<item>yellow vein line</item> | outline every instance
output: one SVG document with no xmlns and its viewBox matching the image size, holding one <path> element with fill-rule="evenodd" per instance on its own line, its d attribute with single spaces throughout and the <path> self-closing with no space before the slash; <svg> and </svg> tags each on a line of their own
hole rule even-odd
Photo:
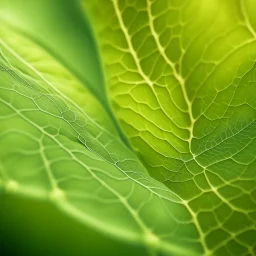
<svg viewBox="0 0 256 256">
<path fill-rule="evenodd" d="M 136 51 L 135 51 L 131 41 L 131 39 L 127 29 L 122 19 L 121 13 L 120 13 L 118 5 L 118 0 L 112 0 L 115 12 L 119 22 L 121 28 L 123 32 L 127 42 L 130 52 L 133 57 L 136 64 L 138 70 L 140 74 L 147 83 L 152 87 L 153 87 L 153 83 L 144 72 L 141 67 Z"/>
<path fill-rule="evenodd" d="M 198 231 L 200 238 L 201 244 L 204 250 L 204 254 L 205 256 L 208 255 L 212 255 L 210 250 L 208 248 L 205 241 L 205 236 L 202 229 L 201 228 L 199 222 L 197 218 L 197 214 L 192 210 L 188 203 L 188 201 L 183 200 L 182 202 L 185 206 L 191 215 L 193 220 L 193 222 L 195 225 Z"/>
<path fill-rule="evenodd" d="M 244 2 L 244 0 L 240 0 L 241 12 L 244 19 L 244 21 L 245 25 L 253 36 L 255 39 L 256 37 L 256 32 L 252 26 L 250 21 L 246 12 L 246 8 Z"/>
<path fill-rule="evenodd" d="M 184 98 L 188 108 L 188 112 L 191 123 L 189 128 L 190 134 L 189 142 L 191 143 L 191 142 L 193 135 L 193 126 L 195 119 L 193 118 L 192 109 L 192 104 L 189 99 L 186 91 L 185 84 L 185 80 L 177 71 L 173 62 L 171 62 L 169 58 L 167 56 L 164 48 L 161 44 L 159 38 L 159 36 L 156 31 L 154 27 L 153 20 L 153 16 L 151 11 L 151 7 L 152 3 L 151 4 L 149 0 L 147 0 L 147 7 L 149 22 L 149 27 L 153 37 L 154 38 L 157 45 L 159 51 L 161 55 L 169 66 L 171 67 L 173 71 L 173 75 L 177 80 L 180 83 L 183 95 Z"/>
</svg>

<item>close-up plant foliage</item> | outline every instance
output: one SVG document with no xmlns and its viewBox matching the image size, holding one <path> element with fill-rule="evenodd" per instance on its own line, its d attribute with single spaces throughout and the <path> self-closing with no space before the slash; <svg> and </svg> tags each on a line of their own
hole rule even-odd
<svg viewBox="0 0 256 256">
<path fill-rule="evenodd" d="M 0 256 L 46 256 L 143 255 L 188 256 L 192 255 L 241 256 L 256 255 L 256 24 L 256 0 L 0 0 Z"/>
</svg>

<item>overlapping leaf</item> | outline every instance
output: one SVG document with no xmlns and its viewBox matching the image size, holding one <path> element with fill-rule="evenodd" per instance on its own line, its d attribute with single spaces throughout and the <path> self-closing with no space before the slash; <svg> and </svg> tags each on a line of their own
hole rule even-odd
<svg viewBox="0 0 256 256">
<path fill-rule="evenodd" d="M 104 97 L 99 97 L 101 87 L 92 79 L 88 85 L 85 80 L 87 70 L 84 66 L 84 73 L 81 77 L 81 68 L 76 68 L 75 59 L 68 62 L 64 61 L 65 52 L 57 49 L 51 51 L 50 38 L 45 44 L 40 36 L 36 40 L 16 24 L 11 26 L 9 17 L 5 14 L 5 22 L 0 31 L 1 36 L 0 133 L 1 187 L 6 191 L 51 200 L 69 214 L 88 224 L 119 237 L 145 244 L 151 253 L 160 251 L 170 255 L 246 255 L 255 253 L 256 219 L 256 141 L 256 83 L 255 79 L 256 37 L 253 3 L 249 1 L 234 1 L 118 0 L 90 1 L 86 0 L 84 6 L 94 31 L 101 56 L 108 94 L 116 116 L 136 154 L 131 151 L 120 135 L 119 129 Z"/>
<path fill-rule="evenodd" d="M 84 1 L 85 8 L 91 17 L 105 66 L 108 90 L 117 117 L 135 149 L 142 158 L 150 174 L 182 198 L 194 217 L 205 253 L 220 255 L 253 254 L 255 250 L 255 240 L 250 238 L 255 235 L 256 191 L 256 156 L 256 121 L 256 82 L 255 78 L 256 38 L 253 1 L 186 1 L 148 0 L 128 1 L 114 0 L 105 2 L 105 9 L 100 9 L 98 1 Z"/>
</svg>

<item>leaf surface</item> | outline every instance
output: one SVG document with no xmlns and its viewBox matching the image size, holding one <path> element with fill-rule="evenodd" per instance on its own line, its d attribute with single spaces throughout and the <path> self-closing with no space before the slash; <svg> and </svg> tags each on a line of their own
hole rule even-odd
<svg viewBox="0 0 256 256">
<path fill-rule="evenodd" d="M 50 201 L 70 215 L 89 225 L 121 238 L 145 244 L 151 252 L 156 247 L 166 252 L 174 252 L 178 254 L 188 253 L 189 249 L 178 246 L 184 243 L 184 236 L 179 236 L 184 230 L 187 234 L 186 243 L 188 247 L 196 246 L 200 249 L 197 232 L 190 214 L 182 203 L 180 198 L 170 191 L 162 184 L 150 177 L 147 171 L 133 152 L 123 143 L 115 129 L 108 115 L 94 96 L 67 70 L 43 48 L 18 31 L 7 25 L 1 29 L 1 94 L 0 101 L 1 107 L 0 130 L 1 188 L 8 193 L 13 193 Z M 171 239 L 176 243 L 170 243 Z"/>
<path fill-rule="evenodd" d="M 251 235 L 255 236 L 256 190 L 256 153 L 256 85 L 255 81 L 256 37 L 253 1 L 168 1 L 164 0 L 154 1 L 147 0 L 135 1 L 104 1 L 105 8 L 101 9 L 98 1 L 84 1 L 84 5 L 94 27 L 96 38 L 100 45 L 102 60 L 105 65 L 105 73 L 108 89 L 108 94 L 111 99 L 115 114 L 136 151 L 140 156 L 152 177 L 160 181 L 181 198 L 194 219 L 205 254 L 232 255 L 255 252 L 255 241 L 249 242 Z"/>
<path fill-rule="evenodd" d="M 78 51 L 84 51 L 81 43 L 87 40 L 79 32 L 84 26 L 78 3 L 70 4 L 78 18 L 73 21 L 74 31 L 72 40 L 61 45 L 63 34 L 58 35 L 54 26 L 31 23 L 32 17 L 18 24 L 22 14 L 10 11 L 8 5 L 4 5 L 3 25 L 0 29 L 1 44 L 0 57 L 0 190 L 50 201 L 69 215 L 102 231 L 123 239 L 146 245 L 150 254 L 183 255 L 255 255 L 256 217 L 256 87 L 255 64 L 256 54 L 255 9 L 252 1 L 224 1 L 112 0 L 96 1 L 88 0 L 82 2 L 96 39 L 85 45 L 88 59 L 84 62 Z M 48 31 L 41 34 L 36 32 L 40 26 Z M 100 52 L 89 50 L 95 43 Z M 132 149 L 123 137 L 122 131 L 132 145 Z M 96 72 L 91 74 L 90 59 Z M 57 8 L 59 1 L 55 0 L 53 5 Z M 97 62 L 99 56 L 103 67 Z"/>
</svg>

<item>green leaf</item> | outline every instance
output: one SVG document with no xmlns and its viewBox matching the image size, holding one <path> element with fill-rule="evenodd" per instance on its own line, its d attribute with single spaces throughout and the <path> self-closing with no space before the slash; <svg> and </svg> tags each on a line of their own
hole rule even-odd
<svg viewBox="0 0 256 256">
<path fill-rule="evenodd" d="M 41 47 L 19 32 L 6 25 L 1 31 L 1 94 L 0 102 L 1 116 L 0 122 L 1 140 L 0 158 L 1 162 L 1 182 L 3 189 L 9 193 L 14 193 L 51 201 L 67 213 L 86 223 L 107 233 L 129 240 L 145 244 L 150 250 L 156 247 L 164 251 L 172 251 L 178 254 L 188 253 L 188 249 L 178 246 L 185 243 L 189 247 L 195 246 L 200 249 L 197 232 L 194 226 L 192 217 L 183 204 L 180 198 L 170 191 L 162 184 L 151 178 L 136 156 L 120 139 L 111 123 L 109 118 L 96 99 L 52 56 Z M 183 231 L 188 240 L 183 242 L 184 237 L 178 237 Z"/>
<path fill-rule="evenodd" d="M 94 228 L 122 239 L 144 245 L 150 254 L 179 255 L 255 255 L 256 215 L 256 80 L 255 74 L 256 44 L 256 28 L 255 9 L 253 1 L 228 1 L 126 0 L 82 1 L 83 7 L 95 35 L 95 42 L 88 27 L 87 20 L 83 18 L 78 2 L 64 4 L 64 9 L 71 9 L 74 17 L 66 32 L 60 25 L 65 12 L 59 11 L 55 18 L 54 14 L 61 2 L 54 0 L 52 11 L 48 11 L 51 1 L 31 3 L 24 13 L 18 10 L 22 2 L 3 2 L 0 37 L 0 191 L 50 201 L 69 215 Z M 28 16 L 38 9 L 42 10 L 41 18 Z M 37 33 L 41 27 L 44 33 Z M 95 48 L 99 47 L 99 57 Z M 122 133 L 129 139 L 128 143 Z"/>
<path fill-rule="evenodd" d="M 178 1 L 156 0 L 125 1 L 113 0 L 104 2 L 104 9 L 100 8 L 100 1 L 84 1 L 85 10 L 92 21 L 106 73 L 108 92 L 115 113 L 126 134 L 130 139 L 133 147 L 141 157 L 151 176 L 160 181 L 181 198 L 194 219 L 205 254 L 230 255 L 252 253 L 255 249 L 255 242 L 248 237 L 256 233 L 256 171 L 256 81 L 255 77 L 256 41 L 256 30 L 255 9 L 253 1 Z"/>
</svg>

